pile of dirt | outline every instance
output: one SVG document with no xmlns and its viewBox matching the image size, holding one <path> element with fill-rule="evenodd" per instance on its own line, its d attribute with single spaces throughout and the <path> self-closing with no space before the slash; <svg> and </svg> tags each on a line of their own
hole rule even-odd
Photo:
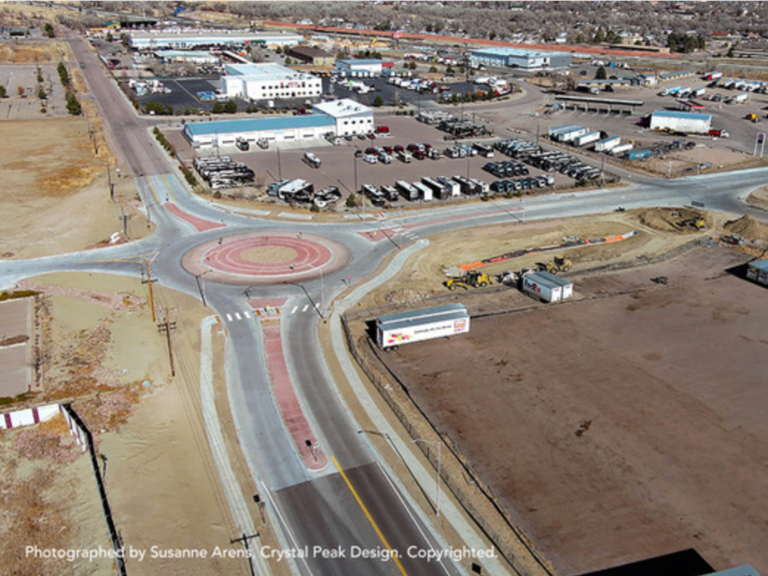
<svg viewBox="0 0 768 576">
<path fill-rule="evenodd" d="M 669 208 L 650 208 L 652 209 L 642 210 L 637 214 L 641 223 L 653 229 L 667 232 L 672 231 L 680 233 L 692 233 L 698 231 L 693 225 L 686 225 L 682 223 L 704 216 L 698 212 L 689 209 Z"/>
<path fill-rule="evenodd" d="M 761 223 L 754 218 L 748 215 L 744 216 L 735 220 L 728 221 L 723 227 L 731 233 L 737 234 L 748 240 L 768 240 L 768 226 Z"/>
<path fill-rule="evenodd" d="M 390 292 L 385 298 L 388 303 L 397 305 L 410 304 L 414 304 L 419 302 L 428 297 L 429 293 L 416 291 L 411 289 L 401 289 L 403 288 Z"/>
</svg>

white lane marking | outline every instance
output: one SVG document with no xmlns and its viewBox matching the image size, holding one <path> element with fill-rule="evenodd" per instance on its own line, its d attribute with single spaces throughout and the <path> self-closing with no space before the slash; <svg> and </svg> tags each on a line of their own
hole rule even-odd
<svg viewBox="0 0 768 576">
<path fill-rule="evenodd" d="M 302 312 L 306 312 L 309 307 L 309 304 L 307 304 L 303 307 Z"/>
<path fill-rule="evenodd" d="M 227 313 L 226 316 L 228 321 L 231 322 L 233 321 L 233 319 L 231 315 L 232 314 Z"/>
<path fill-rule="evenodd" d="M 245 318 L 249 319 L 251 318 L 251 314 L 247 311 L 244 311 L 243 313 L 245 317 Z"/>
<path fill-rule="evenodd" d="M 266 485 L 262 481 L 263 490 L 274 509 L 281 523 L 284 527 L 294 545 L 294 549 L 299 550 L 300 548 L 296 539 L 288 524 L 285 520 L 281 512 Z M 301 560 L 310 576 L 313 574 L 309 567 L 305 558 L 301 555 Z"/>
<path fill-rule="evenodd" d="M 392 490 L 397 497 L 408 514 L 427 545 L 429 546 L 431 550 L 436 551 L 430 540 L 422 529 L 421 526 L 413 514 L 409 506 L 405 502 L 401 495 L 379 462 L 377 460 L 376 464 L 379 468 L 382 474 L 388 482 Z M 440 558 L 439 562 L 446 573 L 450 576 L 450 573 L 442 558 L 438 556 Z"/>
<path fill-rule="evenodd" d="M 291 312 L 291 314 L 293 314 L 297 311 L 298 307 L 299 306 L 294 306 L 294 307 Z"/>
<path fill-rule="evenodd" d="M 240 312 L 235 312 L 235 316 L 238 321 L 242 319 L 239 313 Z"/>
</svg>

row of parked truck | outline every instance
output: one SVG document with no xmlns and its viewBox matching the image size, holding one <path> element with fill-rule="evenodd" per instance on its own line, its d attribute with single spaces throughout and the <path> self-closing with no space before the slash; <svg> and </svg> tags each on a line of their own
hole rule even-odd
<svg viewBox="0 0 768 576">
<path fill-rule="evenodd" d="M 521 139 L 513 139 L 496 142 L 496 148 L 507 155 L 547 172 L 557 171 L 577 180 L 599 178 L 603 172 L 599 169 L 589 165 L 571 155 L 559 150 L 543 151 L 540 146 Z"/>
<path fill-rule="evenodd" d="M 423 201 L 442 200 L 463 195 L 470 196 L 489 193 L 491 189 L 487 183 L 477 179 L 460 176 L 440 176 L 435 178 L 429 177 L 423 177 L 420 181 L 414 182 L 399 180 L 393 186 L 387 185 L 379 187 L 369 184 L 364 184 L 360 191 L 375 207 L 383 207 L 389 202 L 393 202 L 401 198 L 410 201 Z"/>
</svg>

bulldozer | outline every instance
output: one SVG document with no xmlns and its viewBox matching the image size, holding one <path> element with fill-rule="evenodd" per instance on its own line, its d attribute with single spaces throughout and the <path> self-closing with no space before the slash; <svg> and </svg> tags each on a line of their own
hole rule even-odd
<svg viewBox="0 0 768 576">
<path fill-rule="evenodd" d="M 492 280 L 487 273 L 481 272 L 474 270 L 470 270 L 463 276 L 450 278 L 444 283 L 447 288 L 452 291 L 458 288 L 469 289 L 471 286 L 472 288 L 483 287 L 492 284 Z"/>
<path fill-rule="evenodd" d="M 547 263 L 538 263 L 539 270 L 548 272 L 554 274 L 561 272 L 568 272 L 572 267 L 572 262 L 569 260 L 561 256 L 555 256 L 553 260 Z"/>
</svg>

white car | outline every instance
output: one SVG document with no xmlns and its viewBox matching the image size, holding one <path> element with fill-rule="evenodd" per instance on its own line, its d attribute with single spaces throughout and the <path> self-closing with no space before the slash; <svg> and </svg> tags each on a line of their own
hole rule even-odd
<svg viewBox="0 0 768 576">
<path fill-rule="evenodd" d="M 368 154 L 364 156 L 364 161 L 367 163 L 372 164 L 376 164 L 377 162 L 377 157 L 372 154 Z"/>
<path fill-rule="evenodd" d="M 380 152 L 378 155 L 378 161 L 379 161 L 384 164 L 391 164 L 392 162 L 392 156 L 384 152 Z"/>
</svg>

